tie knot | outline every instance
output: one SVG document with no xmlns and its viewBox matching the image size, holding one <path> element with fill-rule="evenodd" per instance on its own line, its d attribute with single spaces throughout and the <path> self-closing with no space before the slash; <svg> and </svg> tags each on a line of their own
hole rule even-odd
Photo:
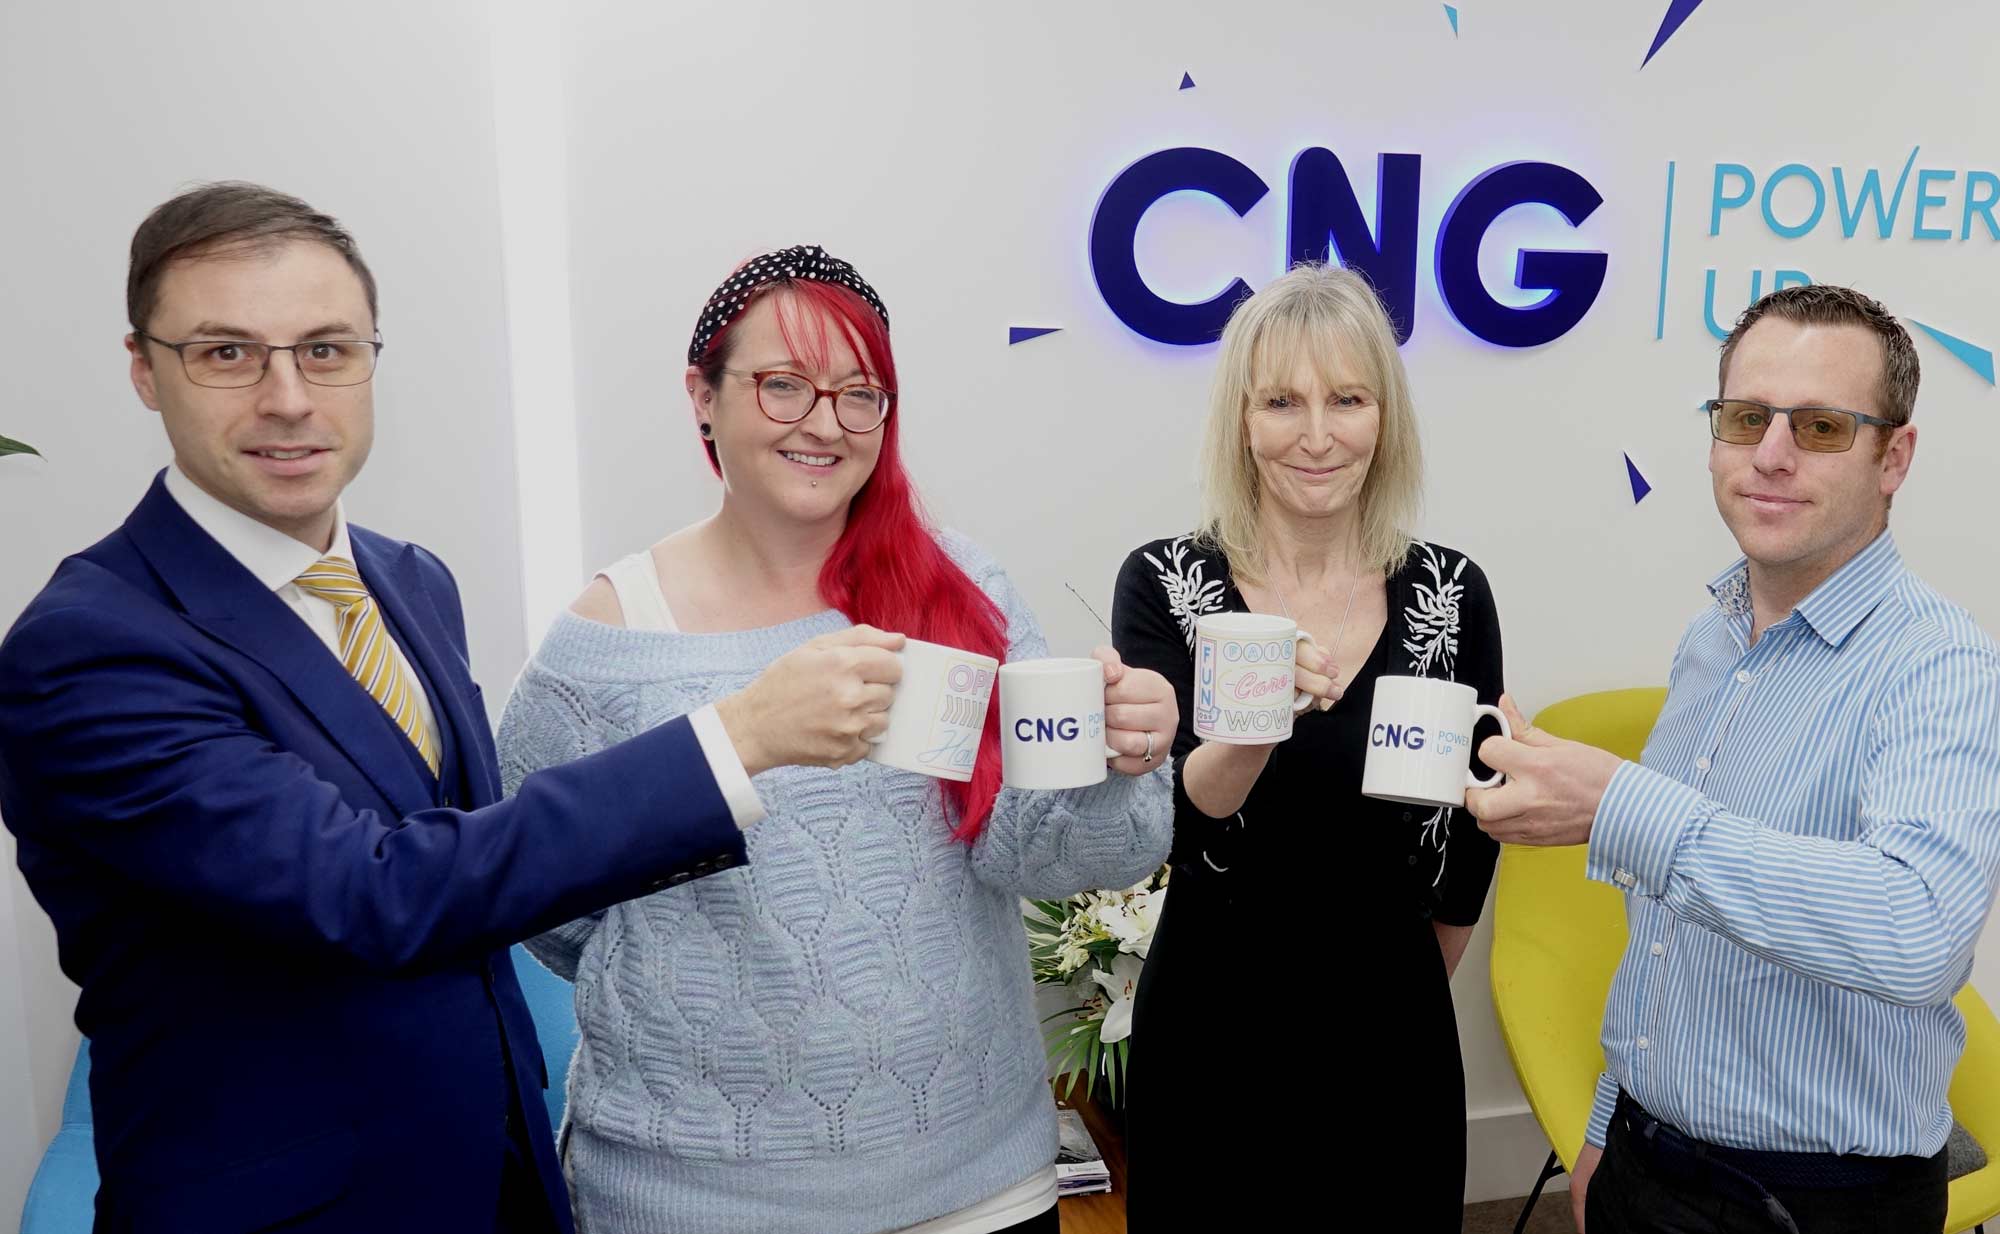
<svg viewBox="0 0 2000 1234">
<path fill-rule="evenodd" d="M 366 601 L 369 595 L 353 563 L 342 557 L 331 555 L 322 558 L 293 581 L 304 592 L 323 599 L 339 607 L 346 607 Z"/>
</svg>

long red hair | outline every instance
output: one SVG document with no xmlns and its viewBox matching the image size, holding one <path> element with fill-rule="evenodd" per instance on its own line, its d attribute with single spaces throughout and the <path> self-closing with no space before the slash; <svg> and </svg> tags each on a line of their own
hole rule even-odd
<svg viewBox="0 0 2000 1234">
<path fill-rule="evenodd" d="M 900 400 L 880 429 L 881 445 L 874 471 L 850 503 L 846 524 L 818 576 L 818 590 L 824 601 L 854 622 L 1007 660 L 1006 620 L 996 605 L 942 548 L 901 458 L 899 425 L 903 412 Z M 782 292 L 778 322 L 790 353 L 803 366 L 825 367 L 830 331 L 836 331 L 875 380 L 894 391 L 898 386 L 887 324 L 861 296 L 843 286 L 797 278 L 773 283 L 759 296 Z M 990 813 L 1000 785 L 999 692 L 996 680 L 972 777 L 969 782 L 941 781 L 961 820 L 954 835 L 969 843 L 976 839 Z M 730 351 L 733 322 L 716 332 L 697 365 L 711 385 L 718 384 Z M 704 442 L 712 468 L 721 476 L 720 460 L 712 443 Z"/>
</svg>

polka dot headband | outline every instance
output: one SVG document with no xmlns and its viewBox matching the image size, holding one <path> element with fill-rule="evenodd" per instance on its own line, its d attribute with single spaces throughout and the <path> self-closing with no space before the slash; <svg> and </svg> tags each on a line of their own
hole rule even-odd
<svg viewBox="0 0 2000 1234">
<path fill-rule="evenodd" d="M 760 288 L 773 283 L 805 279 L 846 287 L 862 297 L 888 324 L 888 314 L 878 295 L 850 264 L 830 255 L 817 245 L 792 247 L 758 257 L 745 264 L 718 288 L 706 304 L 694 330 L 688 353 L 689 364 L 699 364 L 715 334 L 741 315 Z"/>
</svg>

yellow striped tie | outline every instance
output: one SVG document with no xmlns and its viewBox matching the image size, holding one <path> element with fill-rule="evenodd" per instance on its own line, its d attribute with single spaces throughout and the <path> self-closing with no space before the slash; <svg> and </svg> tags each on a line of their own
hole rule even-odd
<svg viewBox="0 0 2000 1234">
<path fill-rule="evenodd" d="M 417 704 L 414 691 L 420 687 L 408 678 L 394 650 L 373 598 L 366 589 L 355 566 L 343 557 L 328 555 L 293 581 L 303 591 L 332 603 L 336 609 L 340 656 L 349 673 L 379 703 L 414 745 L 435 776 L 441 763 L 438 743 Z"/>
</svg>

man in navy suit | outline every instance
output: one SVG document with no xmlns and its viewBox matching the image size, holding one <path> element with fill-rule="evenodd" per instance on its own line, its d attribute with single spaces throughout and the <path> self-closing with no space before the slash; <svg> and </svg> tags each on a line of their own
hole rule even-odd
<svg viewBox="0 0 2000 1234">
<path fill-rule="evenodd" d="M 251 184 L 199 188 L 159 207 L 134 235 L 128 290 L 132 382 L 161 417 L 175 457 L 119 530 L 63 563 L 0 646 L 0 813 L 19 839 L 19 866 L 57 928 L 63 968 L 83 989 L 75 1018 L 91 1043 L 101 1233 L 287 1231 L 383 1234 L 573 1229 L 539 1089 L 548 1077 L 506 946 L 568 919 L 745 861 L 742 831 L 763 816 L 749 776 L 778 764 L 844 765 L 883 729 L 901 637 L 861 628 L 785 656 L 742 693 L 603 752 L 532 776 L 505 802 L 453 577 L 430 552 L 347 523 L 339 498 L 370 452 L 376 287 L 349 234 L 303 202 Z"/>
</svg>

